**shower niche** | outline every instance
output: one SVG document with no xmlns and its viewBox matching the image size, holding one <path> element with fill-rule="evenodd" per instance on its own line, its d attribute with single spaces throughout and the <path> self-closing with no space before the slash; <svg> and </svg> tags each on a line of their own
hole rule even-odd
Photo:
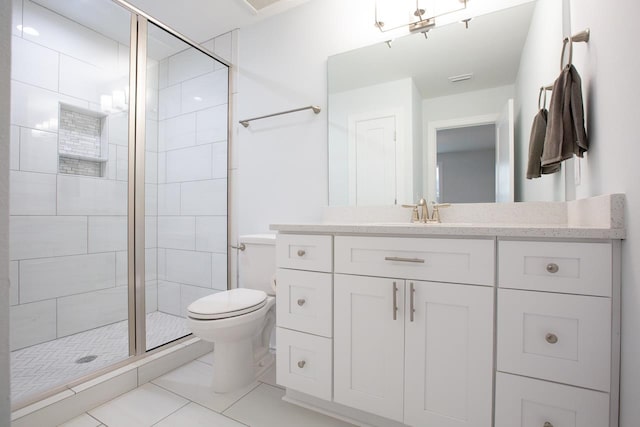
<svg viewBox="0 0 640 427">
<path fill-rule="evenodd" d="M 106 167 L 108 159 L 108 145 L 107 124 L 108 116 L 103 113 L 65 104 L 60 102 L 59 110 L 58 155 L 58 171 L 62 174 L 87 176 L 92 177 L 104 177 L 106 173 Z"/>
</svg>

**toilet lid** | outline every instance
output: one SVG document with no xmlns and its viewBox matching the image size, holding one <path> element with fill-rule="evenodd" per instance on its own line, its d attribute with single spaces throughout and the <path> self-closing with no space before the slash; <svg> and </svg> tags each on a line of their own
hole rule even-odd
<svg viewBox="0 0 640 427">
<path fill-rule="evenodd" d="M 188 306 L 189 317 L 196 319 L 209 320 L 219 319 L 237 316 L 254 311 L 265 305 L 267 296 L 264 291 L 240 288 L 221 292 L 201 298 L 195 301 Z"/>
</svg>

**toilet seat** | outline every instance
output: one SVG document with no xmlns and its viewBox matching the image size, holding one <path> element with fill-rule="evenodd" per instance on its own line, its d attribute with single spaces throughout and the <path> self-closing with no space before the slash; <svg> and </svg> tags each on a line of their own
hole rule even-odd
<svg viewBox="0 0 640 427">
<path fill-rule="evenodd" d="M 214 320 L 230 318 L 253 312 L 259 309 L 265 305 L 267 301 L 267 295 L 264 291 L 241 288 L 221 292 L 198 299 L 188 306 L 189 317 L 196 320 Z"/>
</svg>

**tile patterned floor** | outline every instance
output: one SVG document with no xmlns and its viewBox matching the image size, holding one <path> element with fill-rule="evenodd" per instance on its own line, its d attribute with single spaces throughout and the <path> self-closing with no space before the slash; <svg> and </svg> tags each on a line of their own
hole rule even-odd
<svg viewBox="0 0 640 427">
<path fill-rule="evenodd" d="M 218 394 L 211 391 L 209 385 L 212 373 L 211 366 L 211 355 L 209 354 L 114 399 L 62 425 L 61 427 L 200 427 L 353 427 L 352 425 L 306 409 L 281 401 L 285 391 L 275 384 L 275 365 L 257 381 L 240 391 L 230 394 Z"/>
<path fill-rule="evenodd" d="M 128 325 L 126 320 L 106 326 L 15 351 L 11 353 L 11 388 L 12 400 L 17 401 L 67 383 L 103 367 L 111 365 L 126 358 L 128 353 Z M 178 317 L 159 312 L 155 312 L 147 314 L 147 347 L 152 348 L 185 335 L 189 333 L 183 318 Z M 77 359 L 89 355 L 97 355 L 96 359 L 88 363 L 76 363 Z"/>
</svg>

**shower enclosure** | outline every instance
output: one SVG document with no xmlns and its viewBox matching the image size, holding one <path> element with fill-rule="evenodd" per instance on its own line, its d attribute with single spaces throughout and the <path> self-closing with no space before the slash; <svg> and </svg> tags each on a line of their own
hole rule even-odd
<svg viewBox="0 0 640 427">
<path fill-rule="evenodd" d="M 216 45 L 231 49 L 229 36 L 207 42 L 205 50 L 119 0 L 13 0 L 10 193 L 11 321 L 11 368 L 14 409 L 80 379 L 189 334 L 184 319 L 187 304 L 204 295 L 227 289 L 227 211 L 228 63 L 209 52 Z"/>
</svg>

